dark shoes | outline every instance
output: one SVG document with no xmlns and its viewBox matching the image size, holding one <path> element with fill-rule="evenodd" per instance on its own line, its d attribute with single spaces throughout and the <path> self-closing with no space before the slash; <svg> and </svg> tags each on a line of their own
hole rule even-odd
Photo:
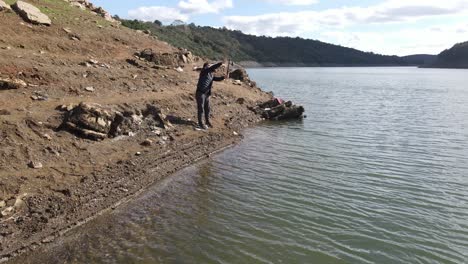
<svg viewBox="0 0 468 264">
<path fill-rule="evenodd" d="M 200 123 L 194 128 L 197 130 L 206 130 L 210 128 L 213 128 L 212 124 L 208 121 L 206 121 L 206 125 L 202 124 L 204 123 Z"/>
<path fill-rule="evenodd" d="M 201 124 L 200 124 L 196 126 L 195 129 L 195 130 L 199 131 L 203 130 L 207 130 L 209 127 L 205 125 Z"/>
</svg>

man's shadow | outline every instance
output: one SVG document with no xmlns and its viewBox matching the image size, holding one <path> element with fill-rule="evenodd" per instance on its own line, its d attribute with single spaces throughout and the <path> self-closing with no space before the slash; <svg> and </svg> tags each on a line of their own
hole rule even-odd
<svg viewBox="0 0 468 264">
<path fill-rule="evenodd" d="M 173 124 L 179 125 L 196 126 L 197 124 L 196 122 L 192 120 L 188 120 L 177 116 L 172 115 L 168 115 L 167 114 L 166 119 Z"/>
</svg>

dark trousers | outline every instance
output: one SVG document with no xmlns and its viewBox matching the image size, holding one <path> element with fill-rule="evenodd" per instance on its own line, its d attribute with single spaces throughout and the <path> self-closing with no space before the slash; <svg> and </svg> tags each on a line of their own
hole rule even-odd
<svg viewBox="0 0 468 264">
<path fill-rule="evenodd" d="M 203 124 L 202 118 L 204 112 L 205 117 L 205 120 L 207 124 L 209 123 L 210 111 L 210 102 L 209 97 L 210 97 L 209 93 L 203 93 L 197 92 L 196 95 L 197 106 L 198 114 L 198 121 L 199 125 Z"/>
</svg>

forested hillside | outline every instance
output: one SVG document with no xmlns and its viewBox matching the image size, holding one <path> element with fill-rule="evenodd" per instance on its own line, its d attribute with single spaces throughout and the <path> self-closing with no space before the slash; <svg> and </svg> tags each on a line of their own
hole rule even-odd
<svg viewBox="0 0 468 264">
<path fill-rule="evenodd" d="M 213 59 L 220 59 L 228 56 L 237 62 L 257 62 L 262 65 L 275 66 L 399 66 L 420 65 L 421 60 L 407 59 L 396 56 L 386 56 L 326 43 L 320 41 L 300 38 L 281 37 L 273 38 L 269 37 L 248 35 L 238 31 L 197 26 L 193 24 L 187 25 L 178 25 L 162 26 L 159 21 L 151 22 L 144 22 L 133 20 L 121 20 L 124 26 L 140 30 L 149 30 L 160 39 L 178 47 L 186 48 L 192 51 L 197 55 Z"/>
<path fill-rule="evenodd" d="M 464 43 L 459 43 L 455 45 L 451 48 L 444 51 L 438 55 L 436 61 L 429 67 L 444 68 L 468 68 L 468 42 L 462 42 Z"/>
</svg>

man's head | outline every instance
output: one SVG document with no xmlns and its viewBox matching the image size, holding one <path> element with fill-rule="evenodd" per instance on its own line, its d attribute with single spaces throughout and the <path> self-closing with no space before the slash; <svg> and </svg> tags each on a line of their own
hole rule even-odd
<svg viewBox="0 0 468 264">
<path fill-rule="evenodd" d="M 209 67 L 209 63 L 207 62 L 206 61 L 203 65 L 203 69 L 205 69 Z"/>
</svg>

